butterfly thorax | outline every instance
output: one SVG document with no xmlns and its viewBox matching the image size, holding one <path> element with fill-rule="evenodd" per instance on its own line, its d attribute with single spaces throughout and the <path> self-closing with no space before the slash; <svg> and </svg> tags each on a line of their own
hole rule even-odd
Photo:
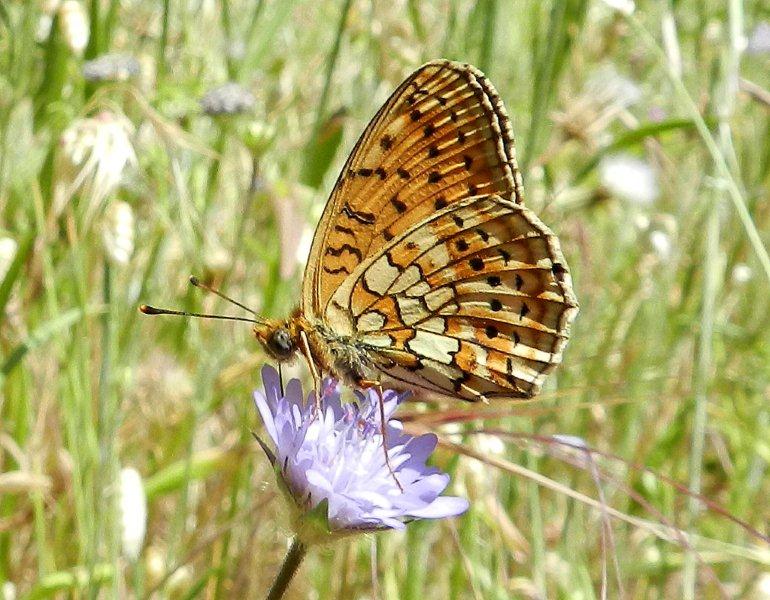
<svg viewBox="0 0 770 600">
<path fill-rule="evenodd" d="M 374 362 L 371 354 L 362 341 L 353 336 L 343 335 L 336 333 L 324 323 L 319 321 L 311 324 L 311 348 L 315 345 L 322 358 L 317 364 L 321 364 L 330 373 L 338 378 L 354 384 L 371 379 L 371 369 Z"/>
<path fill-rule="evenodd" d="M 353 337 L 336 333 L 323 322 L 309 320 L 299 310 L 295 310 L 291 317 L 285 320 L 269 320 L 256 325 L 253 330 L 256 338 L 263 346 L 269 356 L 281 362 L 291 362 L 300 352 L 324 375 L 330 375 L 354 384 L 366 379 L 373 362 L 370 354 L 362 342 Z"/>
</svg>

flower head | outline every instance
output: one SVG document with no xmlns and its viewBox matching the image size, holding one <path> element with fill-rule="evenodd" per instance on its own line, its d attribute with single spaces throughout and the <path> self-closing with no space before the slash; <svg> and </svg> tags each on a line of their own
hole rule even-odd
<svg viewBox="0 0 770 600">
<path fill-rule="evenodd" d="M 87 61 L 83 64 L 82 71 L 84 77 L 87 81 L 94 82 L 110 82 L 126 81 L 140 74 L 141 68 L 139 61 L 131 55 L 114 53 L 100 56 L 92 60 Z"/>
<path fill-rule="evenodd" d="M 762 21 L 753 29 L 747 43 L 747 53 L 754 55 L 770 54 L 770 22 Z"/>
<path fill-rule="evenodd" d="M 618 197 L 640 206 L 649 205 L 659 197 L 659 188 L 656 173 L 650 164 L 633 156 L 620 154 L 609 156 L 603 159 L 599 166 L 599 171 L 601 182 L 608 191 Z"/>
<path fill-rule="evenodd" d="M 637 104 L 642 97 L 642 90 L 638 83 L 622 74 L 611 64 L 605 64 L 596 69 L 589 77 L 579 95 L 565 104 L 563 109 L 554 114 L 554 119 L 567 139 L 575 139 L 595 149 L 608 143 L 610 135 L 609 128 L 615 120 L 621 119 L 633 105 Z"/>
<path fill-rule="evenodd" d="M 300 536 L 313 541 L 324 535 L 404 527 L 407 519 L 455 517 L 468 509 L 468 503 L 465 499 L 440 495 L 449 484 L 449 475 L 424 463 L 436 446 L 437 438 L 432 434 L 414 436 L 404 433 L 400 423 L 389 419 L 405 396 L 388 389 L 383 394 L 383 405 L 386 421 L 384 441 L 381 431 L 379 398 L 377 391 L 356 392 L 357 402 L 342 404 L 338 383 L 331 379 L 324 380 L 321 393 L 320 410 L 316 410 L 314 392 L 305 398 L 299 380 L 291 380 L 282 395 L 277 372 L 267 365 L 262 372 L 265 392 L 255 391 L 255 401 L 268 433 L 275 445 L 275 454 L 263 445 L 285 490 L 298 510 Z M 307 527 L 307 514 L 321 517 L 322 527 Z M 388 453 L 389 468 L 385 461 L 384 450 Z"/>
<path fill-rule="evenodd" d="M 62 135 L 59 146 L 57 187 L 54 204 L 55 213 L 59 213 L 74 194 L 79 191 L 88 198 L 88 212 L 91 213 L 101 206 L 106 199 L 121 183 L 126 168 L 137 163 L 136 157 L 131 140 L 133 129 L 131 122 L 122 115 L 104 110 L 93 117 L 79 119 L 67 128 Z"/>
<path fill-rule="evenodd" d="M 255 107 L 256 100 L 253 94 L 243 86 L 234 82 L 229 82 L 207 92 L 200 100 L 200 104 L 204 112 L 210 116 L 243 114 L 250 111 Z"/>
</svg>

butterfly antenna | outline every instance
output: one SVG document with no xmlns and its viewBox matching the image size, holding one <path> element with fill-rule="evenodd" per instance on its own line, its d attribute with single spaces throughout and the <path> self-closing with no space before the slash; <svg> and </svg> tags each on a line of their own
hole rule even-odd
<svg viewBox="0 0 770 600">
<path fill-rule="evenodd" d="M 262 324 L 263 322 L 255 319 L 243 317 L 190 312 L 159 308 L 144 304 L 143 304 L 138 308 L 143 314 L 152 315 L 168 315 L 203 318 L 246 322 Z"/>
<path fill-rule="evenodd" d="M 195 276 L 190 276 L 189 281 L 190 284 L 198 288 L 214 294 L 227 301 L 245 310 L 253 315 L 261 324 L 263 321 L 260 316 L 252 309 L 240 302 L 228 296 L 222 292 L 202 282 Z"/>
</svg>

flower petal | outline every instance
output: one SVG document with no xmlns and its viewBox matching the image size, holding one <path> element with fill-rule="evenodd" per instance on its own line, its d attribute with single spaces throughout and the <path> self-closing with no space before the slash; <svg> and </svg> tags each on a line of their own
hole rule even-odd
<svg viewBox="0 0 770 600">
<path fill-rule="evenodd" d="M 469 503 L 467 499 L 458 497 L 444 496 L 437 498 L 430 504 L 422 509 L 409 512 L 411 515 L 417 518 L 431 518 L 433 519 L 457 516 L 467 511 L 469 507 Z"/>
<path fill-rule="evenodd" d="M 270 409 L 266 399 L 262 392 L 257 390 L 253 394 L 254 401 L 261 416 L 266 430 L 275 444 L 278 445 L 278 435 L 272 411 Z"/>
</svg>

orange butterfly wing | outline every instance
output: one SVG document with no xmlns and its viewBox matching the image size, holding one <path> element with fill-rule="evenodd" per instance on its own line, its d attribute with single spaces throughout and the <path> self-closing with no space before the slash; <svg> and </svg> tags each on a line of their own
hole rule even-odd
<svg viewBox="0 0 770 600">
<path fill-rule="evenodd" d="M 470 197 L 438 212 L 386 245 L 381 252 L 365 261 L 336 291 L 325 314 L 325 321 L 347 326 L 370 355 L 375 358 L 375 366 L 388 384 L 409 384 L 443 395 L 457 396 L 471 401 L 499 397 L 530 397 L 538 392 L 547 374 L 560 362 L 577 306 L 566 264 L 554 234 L 526 207 L 494 196 Z"/>
<path fill-rule="evenodd" d="M 473 195 L 492 193 L 521 202 L 521 186 L 515 160 L 513 140 L 507 115 L 496 91 L 483 74 L 472 66 L 448 61 L 436 61 L 424 65 L 401 84 L 382 107 L 359 139 L 338 178 L 314 237 L 303 281 L 302 307 L 304 314 L 312 318 L 321 318 L 333 293 L 362 261 L 378 251 L 388 242 L 435 212 Z"/>
</svg>

